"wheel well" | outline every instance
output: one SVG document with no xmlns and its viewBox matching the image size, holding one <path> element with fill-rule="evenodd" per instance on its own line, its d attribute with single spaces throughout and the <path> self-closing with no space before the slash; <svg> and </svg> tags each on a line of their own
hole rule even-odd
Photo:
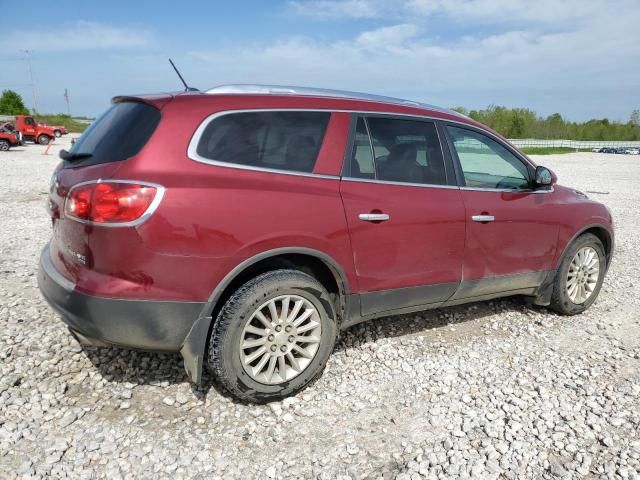
<svg viewBox="0 0 640 480">
<path fill-rule="evenodd" d="M 589 228 L 580 234 L 590 233 L 596 236 L 602 243 L 604 247 L 607 259 L 607 263 L 609 263 L 611 259 L 612 244 L 612 240 L 609 232 L 605 228 L 596 226 Z"/>
<path fill-rule="evenodd" d="M 248 266 L 233 278 L 231 282 L 227 285 L 216 302 L 212 311 L 212 319 L 215 320 L 221 308 L 236 290 L 246 282 L 259 275 L 273 270 L 286 269 L 299 270 L 312 276 L 316 279 L 325 287 L 333 301 L 338 324 L 340 324 L 346 312 L 345 295 L 345 287 L 339 272 L 325 261 L 311 255 L 305 254 L 292 253 L 290 254 L 280 254 L 260 260 Z"/>
</svg>

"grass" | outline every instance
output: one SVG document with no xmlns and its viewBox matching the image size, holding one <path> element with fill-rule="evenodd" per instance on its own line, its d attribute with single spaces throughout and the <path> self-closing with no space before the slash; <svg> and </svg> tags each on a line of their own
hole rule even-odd
<svg viewBox="0 0 640 480">
<path fill-rule="evenodd" d="M 546 155 L 557 154 L 574 153 L 577 151 L 590 151 L 590 149 L 578 149 L 567 147 L 523 147 L 519 149 L 524 153 L 528 155 Z"/>
<path fill-rule="evenodd" d="M 67 128 L 69 132 L 80 133 L 84 131 L 88 126 L 88 124 L 78 122 L 69 116 L 64 114 L 57 114 L 53 115 L 36 115 L 35 118 L 37 122 L 44 123 L 51 126 L 63 125 Z"/>
</svg>

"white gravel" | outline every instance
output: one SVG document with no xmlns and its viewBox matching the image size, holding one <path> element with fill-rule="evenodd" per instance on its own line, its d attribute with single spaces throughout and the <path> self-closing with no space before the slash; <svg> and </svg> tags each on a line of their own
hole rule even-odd
<svg viewBox="0 0 640 480">
<path fill-rule="evenodd" d="M 489 302 L 381 320 L 351 328 L 341 339 L 321 380 L 296 397 L 265 406 L 238 405 L 213 388 L 195 388 L 186 380 L 179 355 L 153 354 L 113 349 L 81 348 L 39 295 L 35 277 L 39 252 L 51 233 L 44 206 L 48 181 L 57 157 L 41 155 L 43 147 L 33 145 L 1 153 L 0 229 L 0 478 L 386 478 L 640 478 L 640 281 L 637 262 L 640 255 L 640 158 L 588 153 L 540 157 L 535 160 L 554 169 L 562 182 L 586 191 L 612 208 L 618 228 L 615 260 L 597 303 L 582 316 L 565 318 L 516 300 Z"/>
</svg>

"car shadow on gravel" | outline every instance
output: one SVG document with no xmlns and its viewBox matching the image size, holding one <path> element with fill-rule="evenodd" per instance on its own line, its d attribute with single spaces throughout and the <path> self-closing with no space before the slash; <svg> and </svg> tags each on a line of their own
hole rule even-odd
<svg viewBox="0 0 640 480">
<path fill-rule="evenodd" d="M 359 347 L 364 344 L 382 338 L 407 337 L 441 331 L 447 334 L 446 340 L 479 335 L 484 322 L 476 322 L 492 315 L 510 313 L 540 312 L 543 307 L 531 307 L 522 299 L 515 298 L 495 301 L 474 303 L 466 305 L 379 318 L 353 326 L 344 331 L 333 352 L 339 352 Z M 242 403 L 229 396 L 227 392 L 215 382 L 212 376 L 204 369 L 202 382 L 198 385 L 191 383 L 183 368 L 182 357 L 177 353 L 159 353 L 130 350 L 114 347 L 97 347 L 81 346 L 84 353 L 106 381 L 111 382 L 156 386 L 163 389 L 171 385 L 189 383 L 191 391 L 196 399 L 204 401 L 211 389 L 236 403 Z M 494 335 L 501 335 L 498 330 Z M 455 332 L 450 330 L 456 328 Z"/>
<path fill-rule="evenodd" d="M 552 313 L 543 307 L 532 305 L 531 299 L 524 297 L 513 297 L 497 300 L 485 301 L 400 315 L 383 317 L 358 324 L 348 328 L 344 333 L 333 351 L 337 352 L 358 347 L 365 343 L 382 338 L 402 337 L 441 332 L 446 333 L 446 339 L 456 340 L 461 337 L 468 337 L 483 334 L 482 327 L 487 324 L 483 320 L 493 315 L 515 313 L 525 314 L 529 313 L 536 314 L 543 312 Z M 495 336 L 500 335 L 500 331 L 496 331 Z"/>
</svg>

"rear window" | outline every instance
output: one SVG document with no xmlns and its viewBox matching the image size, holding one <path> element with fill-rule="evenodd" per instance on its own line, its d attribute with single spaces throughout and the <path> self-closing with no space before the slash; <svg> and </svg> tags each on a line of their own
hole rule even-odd
<svg viewBox="0 0 640 480">
<path fill-rule="evenodd" d="M 136 155 L 147 142 L 155 130 L 160 120 L 161 114 L 158 109 L 148 104 L 136 102 L 121 102 L 113 105 L 88 128 L 78 140 L 70 151 L 71 154 L 89 154 L 91 155 L 78 161 L 65 162 L 65 166 L 70 167 L 85 166 L 124 160 Z"/>
<path fill-rule="evenodd" d="M 321 146 L 330 116 L 330 112 L 288 112 L 251 112 L 230 114 L 219 117 L 210 122 L 203 132 L 197 146 L 197 155 L 204 159 L 246 166 L 312 173 Z"/>
</svg>

